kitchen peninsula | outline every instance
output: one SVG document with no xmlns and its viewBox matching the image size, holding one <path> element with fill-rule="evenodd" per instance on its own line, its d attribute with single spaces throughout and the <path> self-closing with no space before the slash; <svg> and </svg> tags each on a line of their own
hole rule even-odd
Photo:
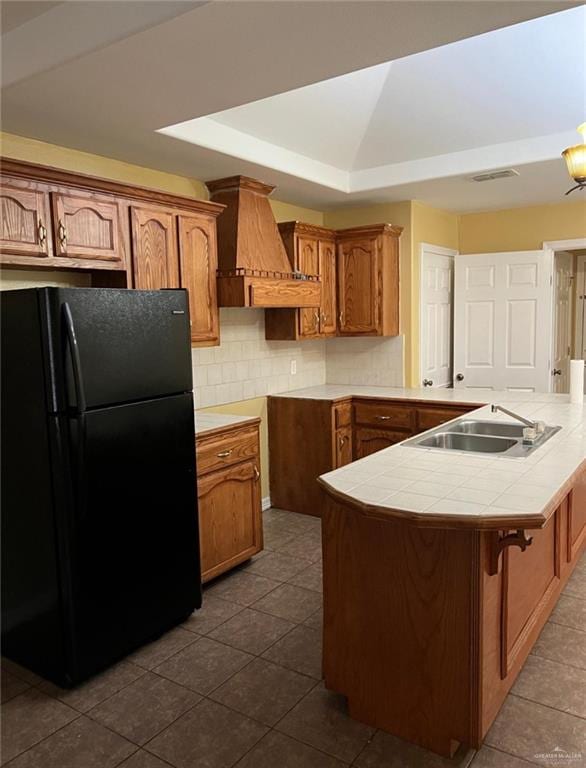
<svg viewBox="0 0 586 768">
<path fill-rule="evenodd" d="M 432 450 L 398 443 L 320 477 L 324 568 L 324 675 L 327 687 L 347 696 L 350 716 L 446 756 L 453 755 L 459 744 L 479 747 L 555 603 L 586 543 L 586 424 L 582 405 L 570 405 L 567 395 L 490 392 L 490 399 L 528 417 L 561 426 L 561 430 L 525 459 L 447 450 Z M 462 391 L 382 390 L 378 388 L 325 387 L 286 394 L 286 398 L 351 402 L 354 425 L 362 397 L 376 398 L 379 405 L 406 407 L 406 400 L 440 407 L 443 401 L 469 405 L 466 419 L 512 421 L 470 401 L 479 397 Z"/>
</svg>

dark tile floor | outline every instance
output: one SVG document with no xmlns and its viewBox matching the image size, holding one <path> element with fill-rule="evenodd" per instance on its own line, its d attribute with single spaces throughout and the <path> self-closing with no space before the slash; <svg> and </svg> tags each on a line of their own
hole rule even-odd
<svg viewBox="0 0 586 768">
<path fill-rule="evenodd" d="M 479 752 L 462 750 L 451 762 L 348 718 L 343 698 L 326 690 L 321 681 L 321 553 L 319 520 L 273 509 L 265 513 L 265 550 L 250 562 L 205 588 L 204 607 L 184 624 L 73 691 L 64 691 L 6 660 L 3 664 L 2 685 L 3 717 L 2 764 L 15 768 L 244 768 L 416 768 L 528 768 L 532 765 L 586 767 L 586 559 L 579 565 Z"/>
</svg>

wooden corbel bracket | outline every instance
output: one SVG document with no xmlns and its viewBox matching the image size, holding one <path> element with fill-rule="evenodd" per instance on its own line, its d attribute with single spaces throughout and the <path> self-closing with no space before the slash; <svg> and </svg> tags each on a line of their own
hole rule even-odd
<svg viewBox="0 0 586 768">
<path fill-rule="evenodd" d="M 489 575 L 496 575 L 498 572 L 498 562 L 500 553 L 510 546 L 517 546 L 523 551 L 532 544 L 532 537 L 528 537 L 523 529 L 517 529 L 516 532 L 507 534 L 503 536 L 496 532 L 493 540 L 489 566 Z"/>
</svg>

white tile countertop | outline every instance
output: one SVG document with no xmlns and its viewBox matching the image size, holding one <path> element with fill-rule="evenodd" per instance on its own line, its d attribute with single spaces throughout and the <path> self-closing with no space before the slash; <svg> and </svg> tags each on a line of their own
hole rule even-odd
<svg viewBox="0 0 586 768">
<path fill-rule="evenodd" d="M 202 435 L 206 433 L 227 427 L 246 423 L 247 422 L 255 422 L 259 420 L 255 417 L 233 414 L 215 413 L 195 411 L 194 415 L 196 435 Z"/>
<path fill-rule="evenodd" d="M 366 513 L 410 519 L 419 523 L 452 527 L 490 528 L 541 527 L 567 493 L 580 471 L 586 469 L 586 410 L 583 405 L 571 405 L 567 394 L 497 392 L 469 393 L 464 390 L 418 390 L 370 387 L 337 387 L 325 386 L 300 391 L 302 397 L 333 399 L 355 395 L 434 401 L 515 403 L 513 410 L 529 418 L 560 426 L 561 430 L 526 458 L 474 454 L 452 450 L 441 451 L 399 443 L 320 477 L 322 484 L 340 498 L 358 504 Z M 513 421 L 502 413 L 492 414 L 488 405 L 471 412 L 466 416 L 486 420 Z"/>
<path fill-rule="evenodd" d="M 503 403 L 522 403 L 530 399 L 532 403 L 569 403 L 569 396 L 552 393 L 533 393 L 509 391 L 496 391 L 437 388 L 415 388 L 393 387 L 350 385 L 325 385 L 317 386 L 287 391 L 272 395 L 270 397 L 297 398 L 335 401 L 350 397 L 358 397 L 423 400 L 429 401 L 463 403 L 477 403 L 482 404 L 490 402 Z"/>
</svg>

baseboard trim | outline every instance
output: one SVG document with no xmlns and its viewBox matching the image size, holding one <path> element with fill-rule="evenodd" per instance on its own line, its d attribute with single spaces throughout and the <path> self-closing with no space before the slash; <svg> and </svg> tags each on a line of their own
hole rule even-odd
<svg viewBox="0 0 586 768">
<path fill-rule="evenodd" d="M 267 510 L 271 507 L 271 503 L 270 496 L 267 496 L 262 498 L 261 505 L 262 511 L 266 511 Z"/>
</svg>

